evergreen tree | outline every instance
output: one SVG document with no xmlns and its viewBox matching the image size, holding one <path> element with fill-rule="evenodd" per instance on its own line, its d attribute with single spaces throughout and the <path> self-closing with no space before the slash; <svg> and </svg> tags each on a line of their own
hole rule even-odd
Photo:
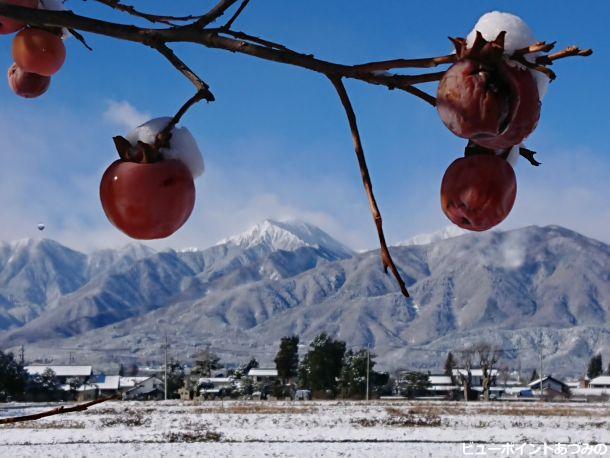
<svg viewBox="0 0 610 458">
<path fill-rule="evenodd" d="M 361 398 L 365 398 L 366 387 L 367 352 L 369 360 L 368 364 L 369 368 L 369 392 L 371 396 L 378 394 L 381 389 L 389 382 L 389 374 L 377 372 L 373 369 L 376 363 L 375 360 L 376 354 L 369 353 L 367 349 L 362 349 L 355 352 L 349 350 L 345 355 L 341 372 L 340 383 L 341 391 L 343 397 L 348 398 L 356 397 Z"/>
<path fill-rule="evenodd" d="M 22 364 L 16 361 L 13 354 L 0 351 L 0 401 L 6 401 L 8 397 L 19 398 L 22 396 L 25 390 L 28 379 L 28 374 L 25 370 Z"/>
<path fill-rule="evenodd" d="M 603 365 L 602 358 L 601 354 L 597 354 L 591 358 L 588 367 L 587 372 L 587 376 L 591 379 L 595 378 L 603 374 Z"/>
<path fill-rule="evenodd" d="M 532 382 L 539 379 L 540 378 L 538 373 L 536 369 L 534 369 L 529 380 L 531 382 Z"/>
<path fill-rule="evenodd" d="M 298 370 L 298 365 L 299 361 L 298 352 L 299 337 L 295 335 L 290 337 L 283 337 L 280 343 L 280 347 L 275 359 L 276 368 L 278 372 L 278 376 L 285 385 L 292 378 L 296 377 Z"/>
<path fill-rule="evenodd" d="M 314 391 L 330 390 L 334 396 L 337 391 L 337 380 L 341 373 L 343 360 L 346 350 L 346 346 L 345 342 L 333 339 L 325 333 L 321 333 L 320 335 L 316 336 L 310 345 L 310 349 L 303 360 L 299 370 L 299 375 L 301 386 L 306 387 Z"/>
<path fill-rule="evenodd" d="M 606 373 L 606 375 L 610 375 L 610 362 L 609 362 Z"/>
<path fill-rule="evenodd" d="M 445 361 L 444 368 L 444 374 L 448 376 L 453 377 L 453 370 L 456 366 L 456 363 L 454 358 L 452 352 L 449 352 Z"/>
<path fill-rule="evenodd" d="M 400 382 L 400 395 L 411 398 L 426 394 L 426 390 L 430 385 L 428 374 L 415 371 L 405 373 Z"/>
<path fill-rule="evenodd" d="M 169 399 L 176 399 L 180 397 L 178 391 L 184 384 L 185 374 L 184 369 L 182 365 L 179 361 L 173 359 L 168 363 L 167 380 L 167 394 Z"/>
<path fill-rule="evenodd" d="M 37 374 L 29 377 L 25 390 L 27 395 L 27 399 L 31 401 L 52 401 L 57 400 L 61 397 L 61 393 L 58 381 L 55 373 L 51 368 L 47 368 L 42 374 Z"/>
</svg>

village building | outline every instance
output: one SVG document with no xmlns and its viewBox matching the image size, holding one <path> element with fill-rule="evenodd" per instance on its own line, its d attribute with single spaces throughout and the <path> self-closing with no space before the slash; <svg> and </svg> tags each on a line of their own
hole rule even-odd
<svg viewBox="0 0 610 458">
<path fill-rule="evenodd" d="M 533 393 L 539 396 L 552 397 L 566 397 L 571 389 L 562 381 L 549 375 L 542 378 L 542 383 L 540 378 L 533 381 L 528 384 Z"/>
<path fill-rule="evenodd" d="M 278 373 L 277 369 L 269 368 L 251 368 L 247 375 L 252 378 L 254 383 L 263 382 L 273 382 L 278 377 Z"/>
<path fill-rule="evenodd" d="M 453 397 L 455 393 L 461 389 L 460 385 L 454 384 L 451 376 L 445 375 L 438 375 L 429 375 L 428 377 L 429 385 L 427 389 L 433 397 L 434 396 Z"/>
<path fill-rule="evenodd" d="M 163 381 L 156 377 L 120 377 L 119 384 L 119 389 L 122 394 L 123 392 L 123 398 L 127 400 L 139 400 L 164 399 L 164 385 Z"/>
<path fill-rule="evenodd" d="M 76 387 L 84 384 L 92 377 L 92 366 L 52 365 L 31 365 L 23 367 L 30 376 L 41 375 L 48 369 L 52 370 L 59 385 L 66 385 Z"/>
<path fill-rule="evenodd" d="M 211 397 L 222 397 L 229 394 L 234 387 L 234 377 L 204 377 L 198 379 L 197 384 L 199 395 L 206 398 Z"/>
<path fill-rule="evenodd" d="M 599 376 L 590 380 L 588 385 L 592 388 L 605 388 L 610 390 L 610 375 L 606 375 L 604 376 Z"/>
</svg>

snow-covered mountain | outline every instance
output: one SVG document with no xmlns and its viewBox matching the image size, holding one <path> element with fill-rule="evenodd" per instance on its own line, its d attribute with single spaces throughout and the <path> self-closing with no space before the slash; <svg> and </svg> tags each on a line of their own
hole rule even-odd
<svg viewBox="0 0 610 458">
<path fill-rule="evenodd" d="M 30 254 L 21 269 L 4 271 L 14 248 L 0 247 L 0 278 L 17 278 L 8 272 L 30 271 L 34 277 L 52 280 L 35 282 L 44 294 L 37 296 L 55 298 L 50 303 L 41 302 L 39 313 L 32 318 L 4 322 L 0 337 L 0 347 L 9 348 L 25 343 L 28 357 L 59 356 L 52 348 L 132 348 L 131 356 L 145 360 L 158 358 L 161 335 L 167 332 L 176 355 L 187 357 L 206 343 L 228 360 L 241 360 L 253 355 L 270 363 L 282 335 L 299 334 L 305 343 L 323 330 L 345 340 L 351 346 L 372 345 L 384 367 L 414 367 L 438 369 L 445 352 L 483 340 L 516 350 L 506 356 L 508 364 L 525 368 L 537 365 L 537 340 L 542 337 L 548 358 L 544 365 L 557 373 L 579 373 L 592 353 L 610 350 L 610 246 L 557 226 L 531 227 L 505 232 L 474 233 L 423 244 L 393 247 L 391 252 L 414 297 L 407 301 L 398 291 L 393 278 L 382 273 L 377 250 L 356 255 L 311 225 L 268 221 L 245 233 L 205 250 L 153 252 L 136 248 L 137 256 L 112 256 L 92 270 L 94 255 L 86 256 L 49 241 L 57 252 L 49 258 L 48 250 L 30 248 Z M 15 307 L 5 300 L 24 293 L 24 282 L 2 283 L 0 311 L 10 317 Z M 102 353 L 97 358 L 111 357 Z"/>
<path fill-rule="evenodd" d="M 319 228 L 300 220 L 277 221 L 267 220 L 252 227 L 244 233 L 221 240 L 218 245 L 226 244 L 244 249 L 263 246 L 270 251 L 282 250 L 287 251 L 294 251 L 300 248 L 309 247 L 326 251 L 333 254 L 338 259 L 351 257 L 355 252 L 344 245 Z"/>
<path fill-rule="evenodd" d="M 450 225 L 440 230 L 430 233 L 418 234 L 403 241 L 397 245 L 401 246 L 424 245 L 459 236 L 464 235 L 470 232 L 455 225 Z"/>
</svg>

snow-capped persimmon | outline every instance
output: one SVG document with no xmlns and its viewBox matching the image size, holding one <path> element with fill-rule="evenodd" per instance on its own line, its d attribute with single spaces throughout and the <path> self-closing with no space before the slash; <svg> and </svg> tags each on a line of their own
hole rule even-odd
<svg viewBox="0 0 610 458">
<path fill-rule="evenodd" d="M 18 95 L 25 98 L 36 98 L 43 94 L 48 90 L 51 81 L 51 77 L 39 75 L 34 73 L 30 73 L 23 70 L 14 63 L 9 69 L 8 74 L 8 79 L 9 85 L 13 92 Z"/>
<path fill-rule="evenodd" d="M 491 155 L 471 155 L 454 161 L 448 168 L 443 177 L 441 187 L 441 204 L 443 212 L 453 223 L 464 229 L 475 231 L 485 231 L 495 226 L 504 220 L 510 212 L 514 204 L 516 196 L 516 177 L 512 167 L 503 157 Z"/>
<path fill-rule="evenodd" d="M 24 23 L 4 16 L 0 16 L 0 35 L 6 34 L 10 34 L 18 31 L 26 25 Z M 3 3 L 12 5 L 37 9 L 39 5 L 38 0 L 0 0 L 0 3 Z"/>
<path fill-rule="evenodd" d="M 45 30 L 34 28 L 26 28 L 17 34 L 13 42 L 13 57 L 16 64 L 25 71 L 45 76 L 51 76 L 57 72 L 64 64 L 66 57 L 66 48 L 60 36 Z"/>
<path fill-rule="evenodd" d="M 440 81 L 437 93 L 437 109 L 444 124 L 457 136 L 469 139 L 481 146 L 492 149 L 506 149 L 522 142 L 535 128 L 539 119 L 541 106 L 536 81 L 529 70 L 509 65 L 504 58 L 504 31 L 493 42 L 487 42 L 479 32 L 471 48 L 467 48 L 464 39 L 454 39 L 458 61 L 448 70 Z"/>
<path fill-rule="evenodd" d="M 180 228 L 189 218 L 195 203 L 195 188 L 192 174 L 184 163 L 174 158 L 151 163 L 141 163 L 118 160 L 111 164 L 103 175 L 100 186 L 100 198 L 105 214 L 113 225 L 132 238 L 148 240 L 168 237 Z"/>
</svg>

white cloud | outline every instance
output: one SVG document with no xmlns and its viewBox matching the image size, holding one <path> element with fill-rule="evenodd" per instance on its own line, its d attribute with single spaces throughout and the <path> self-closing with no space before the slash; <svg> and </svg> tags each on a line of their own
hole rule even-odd
<svg viewBox="0 0 610 458">
<path fill-rule="evenodd" d="M 25 108 L 16 113 L 0 112 L 0 206 L 2 213 L 0 240 L 12 240 L 28 237 L 49 237 L 76 249 L 88 251 L 98 247 L 120 246 L 133 241 L 113 227 L 106 219 L 99 202 L 98 185 L 104 170 L 115 158 L 111 138 L 115 129 L 100 127 L 100 115 L 84 118 L 67 112 L 52 115 L 37 110 Z M 207 247 L 228 236 L 240 232 L 265 219 L 299 218 L 317 225 L 355 250 L 377 248 L 376 233 L 357 174 L 338 176 L 338 170 L 320 171 L 304 173 L 291 162 L 284 163 L 243 161 L 219 162 L 220 149 L 198 138 L 209 152 L 208 171 L 197 183 L 197 202 L 190 220 L 171 238 L 150 243 L 154 248 Z M 610 243 L 610 202 L 607 198 L 610 168 L 600 154 L 579 151 L 571 154 L 548 153 L 544 165 L 535 170 L 522 161 L 518 168 L 519 189 L 516 205 L 508 219 L 499 229 L 506 229 L 533 224 L 558 224 Z M 414 229 L 429 232 L 446 225 L 438 201 L 438 183 L 421 181 L 391 187 L 393 192 L 406 197 L 393 206 L 391 196 L 379 191 L 378 196 L 384 216 L 384 225 L 389 240 L 404 240 Z M 126 129 L 147 117 L 126 102 L 112 102 L 102 117 L 122 123 Z M 259 140 L 237 146 L 235 151 L 247 150 L 248 157 L 260 157 L 262 151 L 271 149 L 283 151 L 282 147 Z M 504 253 L 507 265 L 517 265 L 522 257 L 517 244 Z M 48 226 L 42 234 L 35 227 L 40 220 Z M 376 180 L 383 180 L 383 173 L 377 173 Z"/>
<path fill-rule="evenodd" d="M 126 101 L 109 100 L 107 104 L 107 108 L 103 115 L 104 119 L 109 122 L 123 128 L 127 131 L 129 131 L 151 119 L 150 113 L 137 110 L 133 105 Z"/>
</svg>

